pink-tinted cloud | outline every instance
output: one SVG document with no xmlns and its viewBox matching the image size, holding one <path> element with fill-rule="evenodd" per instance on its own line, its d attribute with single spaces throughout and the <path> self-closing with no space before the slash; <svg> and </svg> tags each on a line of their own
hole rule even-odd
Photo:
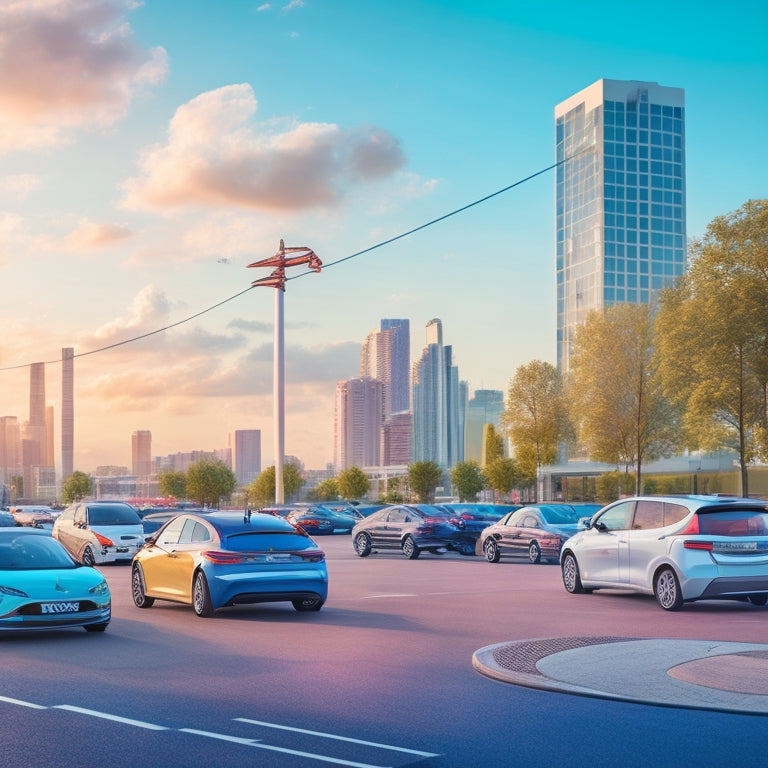
<svg viewBox="0 0 768 768">
<path fill-rule="evenodd" d="M 131 229 L 123 226 L 100 223 L 85 219 L 80 222 L 77 228 L 66 237 L 66 246 L 73 251 L 86 251 L 105 247 L 132 237 Z"/>
<path fill-rule="evenodd" d="M 131 28 L 124 20 L 124 12 L 133 5 L 126 0 L 5 0 L 0 6 L 0 91 L 0 152 L 60 144 L 75 129 L 109 125 L 123 117 L 136 88 L 162 81 L 167 71 L 166 53 L 162 48 L 142 49 L 133 40 Z"/>
<path fill-rule="evenodd" d="M 236 206 L 272 212 L 278 210 L 290 211 L 338 204 L 353 185 L 389 176 L 404 165 L 405 158 L 397 140 L 385 130 L 373 127 L 345 129 L 333 124 L 304 123 L 278 134 L 252 121 L 258 105 L 249 84 L 227 86 L 200 95 L 178 109 L 170 124 L 167 144 L 149 148 L 141 159 L 139 175 L 126 182 L 125 206 L 142 209 L 211 206 Z"/>
</svg>

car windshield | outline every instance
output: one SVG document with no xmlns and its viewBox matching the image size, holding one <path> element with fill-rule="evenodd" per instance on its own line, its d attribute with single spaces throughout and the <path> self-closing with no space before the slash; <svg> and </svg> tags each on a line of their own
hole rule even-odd
<svg viewBox="0 0 768 768">
<path fill-rule="evenodd" d="M 226 550 L 240 552 L 296 551 L 316 546 L 311 538 L 295 531 L 266 531 L 262 532 L 254 531 L 244 531 L 226 536 L 223 543 Z"/>
<path fill-rule="evenodd" d="M 0 570 L 17 570 L 64 568 L 74 568 L 79 567 L 58 542 L 46 536 L 18 535 L 5 535 L 0 538 Z"/>
<path fill-rule="evenodd" d="M 137 512 L 133 508 L 126 505 L 119 505 L 101 505 L 93 507 L 89 507 L 88 511 L 89 525 L 111 525 L 140 524 L 140 519 Z"/>
<path fill-rule="evenodd" d="M 738 510 L 711 512 L 704 510 L 699 510 L 698 516 L 699 534 L 737 537 L 742 536 L 768 536 L 768 511 L 762 510 Z"/>
<path fill-rule="evenodd" d="M 436 518 L 450 520 L 454 515 L 445 508 L 432 505 L 421 504 L 415 505 L 415 509 L 427 518 Z"/>
<path fill-rule="evenodd" d="M 584 516 L 584 512 L 579 512 L 571 507 L 563 505 L 542 506 L 540 510 L 543 519 L 549 524 L 576 524 L 580 518 Z"/>
</svg>

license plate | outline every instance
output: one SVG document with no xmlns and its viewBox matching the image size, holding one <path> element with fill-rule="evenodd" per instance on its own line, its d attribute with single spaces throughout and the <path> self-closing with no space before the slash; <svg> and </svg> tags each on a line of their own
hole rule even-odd
<svg viewBox="0 0 768 768">
<path fill-rule="evenodd" d="M 79 602 L 57 602 L 53 603 L 41 603 L 41 614 L 52 614 L 71 613 L 79 611 Z"/>
<path fill-rule="evenodd" d="M 129 552 L 129 548 L 125 546 L 120 546 L 115 548 L 116 553 L 125 553 Z"/>
<path fill-rule="evenodd" d="M 713 551 L 720 553 L 739 552 L 756 552 L 758 549 L 758 542 L 754 541 L 747 542 L 713 542 Z"/>
<path fill-rule="evenodd" d="M 264 556 L 264 560 L 267 562 L 288 562 L 292 559 L 290 554 L 269 554 Z"/>
</svg>

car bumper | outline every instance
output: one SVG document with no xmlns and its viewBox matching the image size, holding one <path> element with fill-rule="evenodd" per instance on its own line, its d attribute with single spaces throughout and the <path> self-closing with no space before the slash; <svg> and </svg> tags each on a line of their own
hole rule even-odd
<svg viewBox="0 0 768 768">
<path fill-rule="evenodd" d="M 144 541 L 138 543 L 127 545 L 121 545 L 109 547 L 94 548 L 94 557 L 97 564 L 113 563 L 118 562 L 130 562 L 134 556 L 143 546 Z"/>
<path fill-rule="evenodd" d="M 22 606 L 6 615 L 0 616 L 0 631 L 33 631 L 40 630 L 84 627 L 89 625 L 106 624 L 111 620 L 111 603 L 96 605 L 93 609 L 70 613 L 46 614 L 41 613 L 37 604 L 29 604 Z"/>
<path fill-rule="evenodd" d="M 233 604 L 244 603 L 287 601 L 309 596 L 316 596 L 325 601 L 328 593 L 328 581 L 327 570 L 303 568 L 299 570 L 275 570 L 263 573 L 253 572 L 242 574 L 233 574 L 211 575 L 207 573 L 211 598 L 215 608 Z"/>
</svg>

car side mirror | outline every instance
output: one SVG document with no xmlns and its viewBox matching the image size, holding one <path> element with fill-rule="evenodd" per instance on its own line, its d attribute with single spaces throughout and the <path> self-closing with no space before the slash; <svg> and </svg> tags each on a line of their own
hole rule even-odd
<svg viewBox="0 0 768 768">
<path fill-rule="evenodd" d="M 596 521 L 593 527 L 597 530 L 603 532 L 608 530 L 607 526 L 603 522 L 599 521 Z"/>
</svg>

